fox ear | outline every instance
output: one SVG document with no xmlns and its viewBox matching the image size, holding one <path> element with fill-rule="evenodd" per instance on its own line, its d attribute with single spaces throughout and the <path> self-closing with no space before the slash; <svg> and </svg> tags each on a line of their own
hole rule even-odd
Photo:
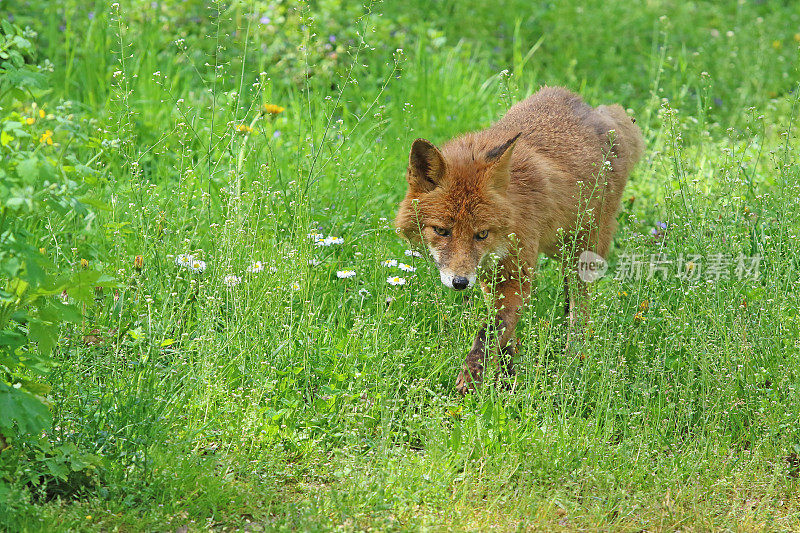
<svg viewBox="0 0 800 533">
<path fill-rule="evenodd" d="M 440 151 L 431 143 L 424 139 L 416 139 L 412 145 L 409 161 L 407 176 L 408 183 L 411 187 L 425 192 L 429 192 L 440 186 L 444 177 L 445 169 L 445 161 Z"/>
<path fill-rule="evenodd" d="M 521 133 L 517 134 L 504 143 L 492 149 L 487 152 L 486 159 L 489 164 L 488 172 L 491 185 L 496 189 L 504 192 L 508 185 L 510 177 L 510 166 L 511 158 L 515 144 Z"/>
</svg>

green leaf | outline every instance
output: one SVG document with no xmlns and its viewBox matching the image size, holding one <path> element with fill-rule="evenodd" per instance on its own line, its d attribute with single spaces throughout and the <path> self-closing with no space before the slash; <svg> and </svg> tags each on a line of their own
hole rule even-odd
<svg viewBox="0 0 800 533">
<path fill-rule="evenodd" d="M 483 422 L 485 426 L 489 426 L 492 420 L 493 410 L 493 402 L 487 401 L 484 406 L 483 410 L 482 415 Z"/>
<path fill-rule="evenodd" d="M 49 409 L 40 398 L 21 388 L 12 387 L 0 382 L 0 427 L 12 429 L 15 423 L 21 433 L 37 433 L 49 429 L 52 422 L 52 416 Z"/>
<path fill-rule="evenodd" d="M 103 211 L 111 211 L 110 207 L 106 204 L 96 199 L 92 198 L 88 196 L 84 196 L 78 199 L 82 203 Z"/>
<path fill-rule="evenodd" d="M 39 161 L 35 158 L 30 158 L 20 162 L 17 166 L 17 173 L 23 180 L 32 184 L 37 182 L 39 178 Z"/>
<path fill-rule="evenodd" d="M 67 322 L 78 323 L 83 319 L 80 311 L 77 306 L 65 304 L 58 300 L 44 299 L 43 304 L 40 308 L 40 315 L 42 319 L 51 322 Z"/>
<path fill-rule="evenodd" d="M 41 355 L 46 356 L 50 354 L 56 343 L 58 338 L 58 326 L 52 323 L 48 323 L 37 320 L 31 320 L 28 325 L 29 331 L 29 336 L 30 340 L 36 342 L 38 346 L 38 351 Z"/>
</svg>

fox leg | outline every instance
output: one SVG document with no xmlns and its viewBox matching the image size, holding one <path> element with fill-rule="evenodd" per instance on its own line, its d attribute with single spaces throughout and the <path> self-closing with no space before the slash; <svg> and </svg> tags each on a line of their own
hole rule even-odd
<svg viewBox="0 0 800 533">
<path fill-rule="evenodd" d="M 495 278 L 494 291 L 494 320 L 484 325 L 478 333 L 456 382 L 456 388 L 460 393 L 465 394 L 474 389 L 482 383 L 486 361 L 493 344 L 493 339 L 496 335 L 501 368 L 507 373 L 513 375 L 514 337 L 515 329 L 520 317 L 523 303 L 530 293 L 531 283 L 524 275 L 525 271 L 514 266 L 508 261 L 503 262 Z M 488 288 L 484 283 L 483 290 L 488 293 Z"/>
<path fill-rule="evenodd" d="M 586 337 L 586 330 L 588 327 L 590 317 L 588 284 L 579 277 L 576 269 L 570 268 L 565 268 L 564 273 L 565 317 L 568 321 L 567 346 L 568 351 L 578 347 Z"/>
<path fill-rule="evenodd" d="M 569 321 L 570 327 L 574 329 L 586 327 L 589 318 L 588 297 L 588 284 L 573 273 L 569 272 L 564 275 L 565 314 L 565 318 Z"/>
</svg>

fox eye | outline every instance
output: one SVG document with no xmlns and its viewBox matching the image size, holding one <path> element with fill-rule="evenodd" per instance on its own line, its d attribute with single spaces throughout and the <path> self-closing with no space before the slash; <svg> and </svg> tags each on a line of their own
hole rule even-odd
<svg viewBox="0 0 800 533">
<path fill-rule="evenodd" d="M 489 231 L 487 230 L 483 230 L 481 231 L 474 236 L 478 240 L 484 240 L 488 237 Z"/>
<path fill-rule="evenodd" d="M 437 226 L 433 226 L 433 229 L 436 234 L 440 236 L 445 237 L 449 236 L 452 232 L 448 229 L 442 228 Z"/>
</svg>

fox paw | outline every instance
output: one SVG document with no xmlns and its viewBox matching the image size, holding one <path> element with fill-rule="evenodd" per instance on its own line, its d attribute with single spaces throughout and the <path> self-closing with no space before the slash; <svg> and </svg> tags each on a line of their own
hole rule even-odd
<svg viewBox="0 0 800 533">
<path fill-rule="evenodd" d="M 465 395 L 479 387 L 483 380 L 483 374 L 484 368 L 480 361 L 483 357 L 483 354 L 470 352 L 464 365 L 457 378 L 456 385 L 456 390 L 463 395 Z"/>
</svg>

